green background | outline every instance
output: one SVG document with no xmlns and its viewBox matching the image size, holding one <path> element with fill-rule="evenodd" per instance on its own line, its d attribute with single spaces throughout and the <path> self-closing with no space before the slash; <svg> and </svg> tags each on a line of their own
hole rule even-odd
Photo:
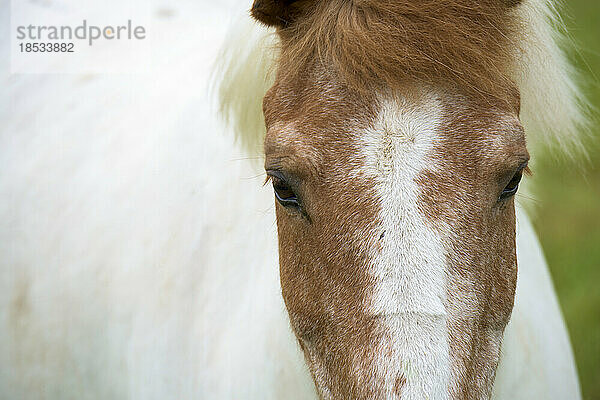
<svg viewBox="0 0 600 400">
<path fill-rule="evenodd" d="M 584 80 L 583 88 L 591 105 L 595 109 L 590 138 L 586 143 L 589 153 L 589 160 L 558 160 L 549 156 L 537 161 L 532 179 L 536 180 L 535 202 L 537 207 L 534 223 L 545 252 L 571 338 L 577 364 L 584 399 L 600 399 L 600 156 L 600 122 L 597 110 L 600 105 L 600 0 L 568 0 L 561 11 L 576 47 L 571 57 L 582 73 Z"/>
</svg>

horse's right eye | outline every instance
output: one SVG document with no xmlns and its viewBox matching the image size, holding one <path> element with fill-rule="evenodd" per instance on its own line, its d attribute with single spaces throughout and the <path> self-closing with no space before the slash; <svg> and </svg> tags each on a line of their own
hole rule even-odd
<svg viewBox="0 0 600 400">
<path fill-rule="evenodd" d="M 271 178 L 274 190 L 275 196 L 279 203 L 285 207 L 294 207 L 298 208 L 300 205 L 297 196 L 287 183 L 281 178 L 275 176 L 271 176 Z"/>
</svg>

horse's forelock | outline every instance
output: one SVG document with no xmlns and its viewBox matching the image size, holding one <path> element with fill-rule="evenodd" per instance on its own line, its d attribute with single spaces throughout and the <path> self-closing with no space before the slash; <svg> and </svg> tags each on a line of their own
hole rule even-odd
<svg viewBox="0 0 600 400">
<path fill-rule="evenodd" d="M 303 22 L 282 31 L 284 39 L 292 44 L 283 55 L 294 63 L 286 62 L 287 69 L 294 65 L 300 68 L 303 60 L 313 57 L 329 57 L 347 82 L 360 90 L 369 89 L 371 82 L 378 81 L 390 86 L 411 76 L 417 79 L 437 79 L 441 76 L 463 84 L 475 91 L 489 92 L 501 98 L 512 82 L 518 87 L 521 95 L 521 117 L 526 129 L 530 148 L 534 154 L 549 144 L 566 154 L 578 154 L 583 147 L 581 139 L 586 130 L 588 116 L 586 105 L 576 83 L 577 74 L 567 60 L 562 48 L 567 42 L 553 0 L 527 0 L 511 8 L 493 6 L 494 2 L 480 2 L 479 6 L 458 18 L 461 1 L 452 1 L 453 8 L 444 15 L 425 7 L 389 5 L 382 1 L 367 0 L 359 3 L 362 9 L 349 2 L 324 2 L 324 8 L 331 10 L 339 3 L 338 14 L 314 13 Z M 265 133 L 261 101 L 273 78 L 281 41 L 276 35 L 252 22 L 246 17 L 236 23 L 217 63 L 215 79 L 221 114 L 232 124 L 237 138 L 250 154 L 257 155 L 263 150 L 261 144 Z M 364 22 L 382 11 L 388 16 L 378 23 L 379 33 L 365 30 Z M 391 26 L 393 12 L 399 13 L 404 26 Z M 437 3 L 435 9 L 443 13 L 445 8 Z M 443 53 L 434 54 L 437 47 L 445 49 Z M 456 32 L 448 38 L 442 36 L 451 32 Z M 488 15 L 476 17 L 477 13 Z M 482 28 L 476 27 L 483 22 Z"/>
</svg>

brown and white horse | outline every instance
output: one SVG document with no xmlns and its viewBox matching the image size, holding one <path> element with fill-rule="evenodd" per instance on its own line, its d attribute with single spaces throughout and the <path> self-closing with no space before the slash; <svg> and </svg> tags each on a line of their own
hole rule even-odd
<svg viewBox="0 0 600 400">
<path fill-rule="evenodd" d="M 162 0 L 128 0 L 136 14 L 149 16 L 147 30 L 155 50 L 146 61 L 157 68 L 154 74 L 12 75 L 0 62 L 0 272 L 0 399 L 312 399 L 391 398 L 414 399 L 578 399 L 579 389 L 569 341 L 543 257 L 527 216 L 514 203 L 520 178 L 545 144 L 577 142 L 577 128 L 583 120 L 568 66 L 555 42 L 553 3 L 545 0 L 316 0 L 255 2 L 252 14 L 272 30 L 239 22 L 229 34 L 223 22 L 231 12 L 226 2 L 180 1 L 166 9 Z M 238 131 L 239 147 L 205 96 L 213 60 L 219 59 L 221 107 Z M 40 16 L 80 7 L 80 1 L 31 3 Z M 274 187 L 276 200 L 252 160 L 263 153 L 267 174 Z M 109 0 L 93 14 L 105 21 L 122 0 Z M 7 4 L 0 6 L 0 17 L 8 17 Z M 8 48 L 8 35 L 1 36 L 0 45 Z M 239 11 L 250 4 L 232 4 Z"/>
<path fill-rule="evenodd" d="M 266 175 L 273 185 L 276 202 L 281 287 L 288 315 L 321 399 L 376 398 L 437 399 L 487 398 L 491 396 L 505 328 L 512 314 L 517 278 L 515 195 L 530 160 L 521 114 L 523 90 L 531 90 L 526 79 L 548 79 L 564 66 L 544 24 L 546 3 L 496 0 L 400 1 L 378 0 L 255 0 L 251 12 L 256 20 L 276 30 L 278 55 L 273 83 L 264 96 L 263 107 L 266 130 L 264 145 Z M 572 103 L 573 93 L 567 90 L 568 124 L 581 118 Z M 531 63 L 544 63 L 540 77 L 526 76 Z M 543 97 L 554 93 L 525 93 L 524 96 Z"/>
</svg>

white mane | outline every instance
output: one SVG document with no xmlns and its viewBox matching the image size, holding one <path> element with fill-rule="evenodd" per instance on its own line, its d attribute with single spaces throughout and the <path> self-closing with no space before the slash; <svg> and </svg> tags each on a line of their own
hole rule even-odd
<svg viewBox="0 0 600 400">
<path fill-rule="evenodd" d="M 515 43 L 512 78 L 518 85 L 521 95 L 521 119 L 527 133 L 530 151 L 533 155 L 547 148 L 555 148 L 560 152 L 570 155 L 583 153 L 582 135 L 587 131 L 588 117 L 584 100 L 577 86 L 577 74 L 567 60 L 563 48 L 569 42 L 564 34 L 564 25 L 560 17 L 554 0 L 526 0 L 513 11 L 524 32 L 523 41 Z M 265 131 L 261 105 L 262 98 L 272 83 L 276 51 L 276 35 L 246 18 L 238 22 L 220 56 L 215 83 L 218 89 L 218 99 L 221 113 L 235 131 L 237 139 L 250 155 L 259 155 L 262 151 L 261 146 Z"/>
</svg>

